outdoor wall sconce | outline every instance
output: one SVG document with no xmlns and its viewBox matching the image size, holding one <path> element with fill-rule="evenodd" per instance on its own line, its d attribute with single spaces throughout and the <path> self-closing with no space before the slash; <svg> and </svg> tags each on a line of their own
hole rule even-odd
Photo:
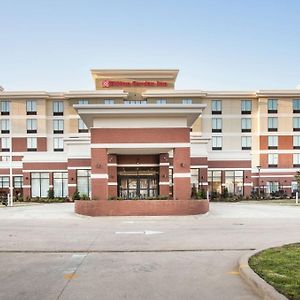
<svg viewBox="0 0 300 300">
<path fill-rule="evenodd" d="M 75 179 L 72 177 L 71 180 L 72 181 Z"/>
<path fill-rule="evenodd" d="M 166 174 L 163 174 L 163 178 L 166 178 L 167 177 Z"/>
<path fill-rule="evenodd" d="M 183 167 L 186 165 L 183 163 L 181 163 L 180 166 Z"/>
<path fill-rule="evenodd" d="M 101 163 L 98 162 L 96 165 L 97 168 L 101 168 Z"/>
<path fill-rule="evenodd" d="M 28 180 L 30 178 L 27 177 L 24 179 Z"/>
</svg>

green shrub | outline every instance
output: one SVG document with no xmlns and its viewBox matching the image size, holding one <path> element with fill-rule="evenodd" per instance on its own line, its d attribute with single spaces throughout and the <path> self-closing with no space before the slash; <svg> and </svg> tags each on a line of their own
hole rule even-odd
<svg viewBox="0 0 300 300">
<path fill-rule="evenodd" d="M 54 199 L 55 195 L 54 197 L 54 189 L 53 188 L 49 188 L 47 195 L 48 193 L 48 199 Z"/>
<path fill-rule="evenodd" d="M 78 189 L 76 189 L 72 197 L 73 202 L 75 200 L 80 200 L 80 195 L 78 191 Z"/>
<path fill-rule="evenodd" d="M 86 194 L 82 194 L 80 198 L 82 200 L 90 200 L 89 196 Z"/>
</svg>

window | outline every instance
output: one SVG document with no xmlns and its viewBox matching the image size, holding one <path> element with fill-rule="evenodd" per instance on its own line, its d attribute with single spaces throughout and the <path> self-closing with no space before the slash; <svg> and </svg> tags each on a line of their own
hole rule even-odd
<svg viewBox="0 0 300 300">
<path fill-rule="evenodd" d="M 1 141 L 2 152 L 9 152 L 11 147 L 11 139 L 8 137 L 3 137 L 2 136 Z"/>
<path fill-rule="evenodd" d="M 56 134 L 63 134 L 64 130 L 64 120 L 62 119 L 54 119 L 53 122 L 53 133 Z"/>
<path fill-rule="evenodd" d="M 214 192 L 221 193 L 222 188 L 221 187 L 221 171 L 208 171 L 208 184 L 209 190 L 210 192 Z"/>
<path fill-rule="evenodd" d="M 242 150 L 251 150 L 252 144 L 252 137 L 250 136 L 242 136 L 241 139 L 241 144 Z"/>
<path fill-rule="evenodd" d="M 244 114 L 251 114 L 252 110 L 252 100 L 241 100 L 241 113 Z"/>
<path fill-rule="evenodd" d="M 239 195 L 243 195 L 243 171 L 225 171 L 225 186 L 230 194 Z"/>
<path fill-rule="evenodd" d="M 35 119 L 27 119 L 26 123 L 27 127 L 27 133 L 37 133 L 37 120 Z"/>
<path fill-rule="evenodd" d="M 276 99 L 268 99 L 268 113 L 277 113 L 278 104 L 278 100 Z"/>
<path fill-rule="evenodd" d="M 278 154 L 277 154 L 271 153 L 273 154 L 268 154 L 268 166 L 271 167 L 277 167 L 278 163 Z"/>
<path fill-rule="evenodd" d="M 300 117 L 294 117 L 293 120 L 293 131 L 300 131 Z"/>
<path fill-rule="evenodd" d="M 241 121 L 241 131 L 244 132 L 251 132 L 251 118 L 242 118 Z"/>
<path fill-rule="evenodd" d="M 64 147 L 63 138 L 54 138 L 53 141 L 53 150 L 56 152 L 60 151 L 64 151 Z"/>
<path fill-rule="evenodd" d="M 56 116 L 62 116 L 64 113 L 64 105 L 63 101 L 54 101 L 53 104 L 53 115 Z"/>
<path fill-rule="evenodd" d="M 295 153 L 294 155 L 293 153 L 293 167 L 300 167 L 300 155 L 299 153 Z"/>
<path fill-rule="evenodd" d="M 275 132 L 273 131 L 278 131 L 278 118 L 276 117 L 268 117 L 268 131 L 272 132 L 271 131 L 272 131 Z"/>
<path fill-rule="evenodd" d="M 278 191 L 279 191 L 279 182 L 275 181 L 269 181 L 271 182 L 267 182 L 267 193 L 272 194 L 270 193 L 274 193 Z"/>
<path fill-rule="evenodd" d="M 296 149 L 300 149 L 300 136 L 293 136 L 293 148 Z"/>
<path fill-rule="evenodd" d="M 68 173 L 66 172 L 62 172 L 58 173 L 53 173 L 53 178 L 54 196 L 57 197 L 62 198 L 67 196 L 68 194 Z"/>
<path fill-rule="evenodd" d="M 35 172 L 36 173 L 31 173 L 31 196 L 34 197 L 46 197 L 48 196 L 49 184 L 49 173 L 45 173 Z"/>
<path fill-rule="evenodd" d="M 300 113 L 300 99 L 294 99 L 293 102 L 293 113 Z"/>
<path fill-rule="evenodd" d="M 10 160 L 10 156 L 3 156 L 2 155 L 1 160 L 5 162 L 9 162 Z"/>
<path fill-rule="evenodd" d="M 9 115 L 10 113 L 10 101 L 1 101 L 1 115 Z"/>
<path fill-rule="evenodd" d="M 277 149 L 278 147 L 278 136 L 268 136 L 268 149 Z"/>
<path fill-rule="evenodd" d="M 292 181 L 291 184 L 291 189 L 292 193 L 294 193 L 298 191 L 298 185 L 297 181 Z"/>
<path fill-rule="evenodd" d="M 10 120 L 8 119 L 2 119 L 1 122 L 1 132 L 2 134 L 6 134 L 10 133 Z"/>
<path fill-rule="evenodd" d="M 222 104 L 221 100 L 212 100 L 212 114 L 222 114 Z"/>
<path fill-rule="evenodd" d="M 165 99 L 157 99 L 156 102 L 156 104 L 167 104 L 167 100 Z"/>
<path fill-rule="evenodd" d="M 192 99 L 182 99 L 182 104 L 192 104 Z"/>
<path fill-rule="evenodd" d="M 26 107 L 27 115 L 36 115 L 37 113 L 37 105 L 35 100 L 28 100 L 26 103 Z"/>
<path fill-rule="evenodd" d="M 28 137 L 27 140 L 27 151 L 37 151 L 37 138 L 35 137 Z"/>
<path fill-rule="evenodd" d="M 147 104 L 147 101 L 145 100 L 124 100 L 124 104 L 136 105 L 137 104 Z"/>
<path fill-rule="evenodd" d="M 77 170 L 77 189 L 80 194 L 81 195 L 85 195 L 90 196 L 91 184 L 91 171 L 89 170 Z"/>
<path fill-rule="evenodd" d="M 9 176 L 3 176 L 1 177 L 0 178 L 0 188 L 9 188 L 10 185 L 9 180 Z"/>
<path fill-rule="evenodd" d="M 222 150 L 222 137 L 218 136 L 213 136 L 212 139 L 212 150 Z"/>
<path fill-rule="evenodd" d="M 81 133 L 87 133 L 88 131 L 88 129 L 86 125 L 85 124 L 82 119 L 78 119 L 78 132 Z"/>
<path fill-rule="evenodd" d="M 13 179 L 13 187 L 16 188 L 22 188 L 23 186 L 23 177 L 21 176 L 14 176 Z"/>
<path fill-rule="evenodd" d="M 220 118 L 212 118 L 212 132 L 222 132 L 222 119 Z"/>
<path fill-rule="evenodd" d="M 105 99 L 104 102 L 104 104 L 114 104 L 114 100 L 112 99 Z"/>
<path fill-rule="evenodd" d="M 191 187 L 195 186 L 196 190 L 198 190 L 199 184 L 199 169 L 197 168 L 192 168 L 194 169 L 190 169 L 191 175 Z"/>
<path fill-rule="evenodd" d="M 81 98 L 78 102 L 78 104 L 84 105 L 88 104 L 88 100 L 82 99 Z"/>
</svg>

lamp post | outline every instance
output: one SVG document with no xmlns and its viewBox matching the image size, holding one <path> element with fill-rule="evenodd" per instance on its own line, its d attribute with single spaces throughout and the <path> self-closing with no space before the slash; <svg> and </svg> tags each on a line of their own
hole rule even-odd
<svg viewBox="0 0 300 300">
<path fill-rule="evenodd" d="M 258 172 L 258 185 L 259 191 L 258 189 L 259 200 L 261 195 L 260 180 L 260 176 L 261 166 L 259 166 L 261 165 L 257 166 Z"/>
</svg>

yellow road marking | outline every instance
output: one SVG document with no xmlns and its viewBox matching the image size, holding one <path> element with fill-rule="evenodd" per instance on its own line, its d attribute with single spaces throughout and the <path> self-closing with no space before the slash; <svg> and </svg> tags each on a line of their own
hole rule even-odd
<svg viewBox="0 0 300 300">
<path fill-rule="evenodd" d="M 73 273 L 69 273 L 64 275 L 64 279 L 69 280 L 73 279 L 78 277 L 78 275 Z"/>
</svg>

